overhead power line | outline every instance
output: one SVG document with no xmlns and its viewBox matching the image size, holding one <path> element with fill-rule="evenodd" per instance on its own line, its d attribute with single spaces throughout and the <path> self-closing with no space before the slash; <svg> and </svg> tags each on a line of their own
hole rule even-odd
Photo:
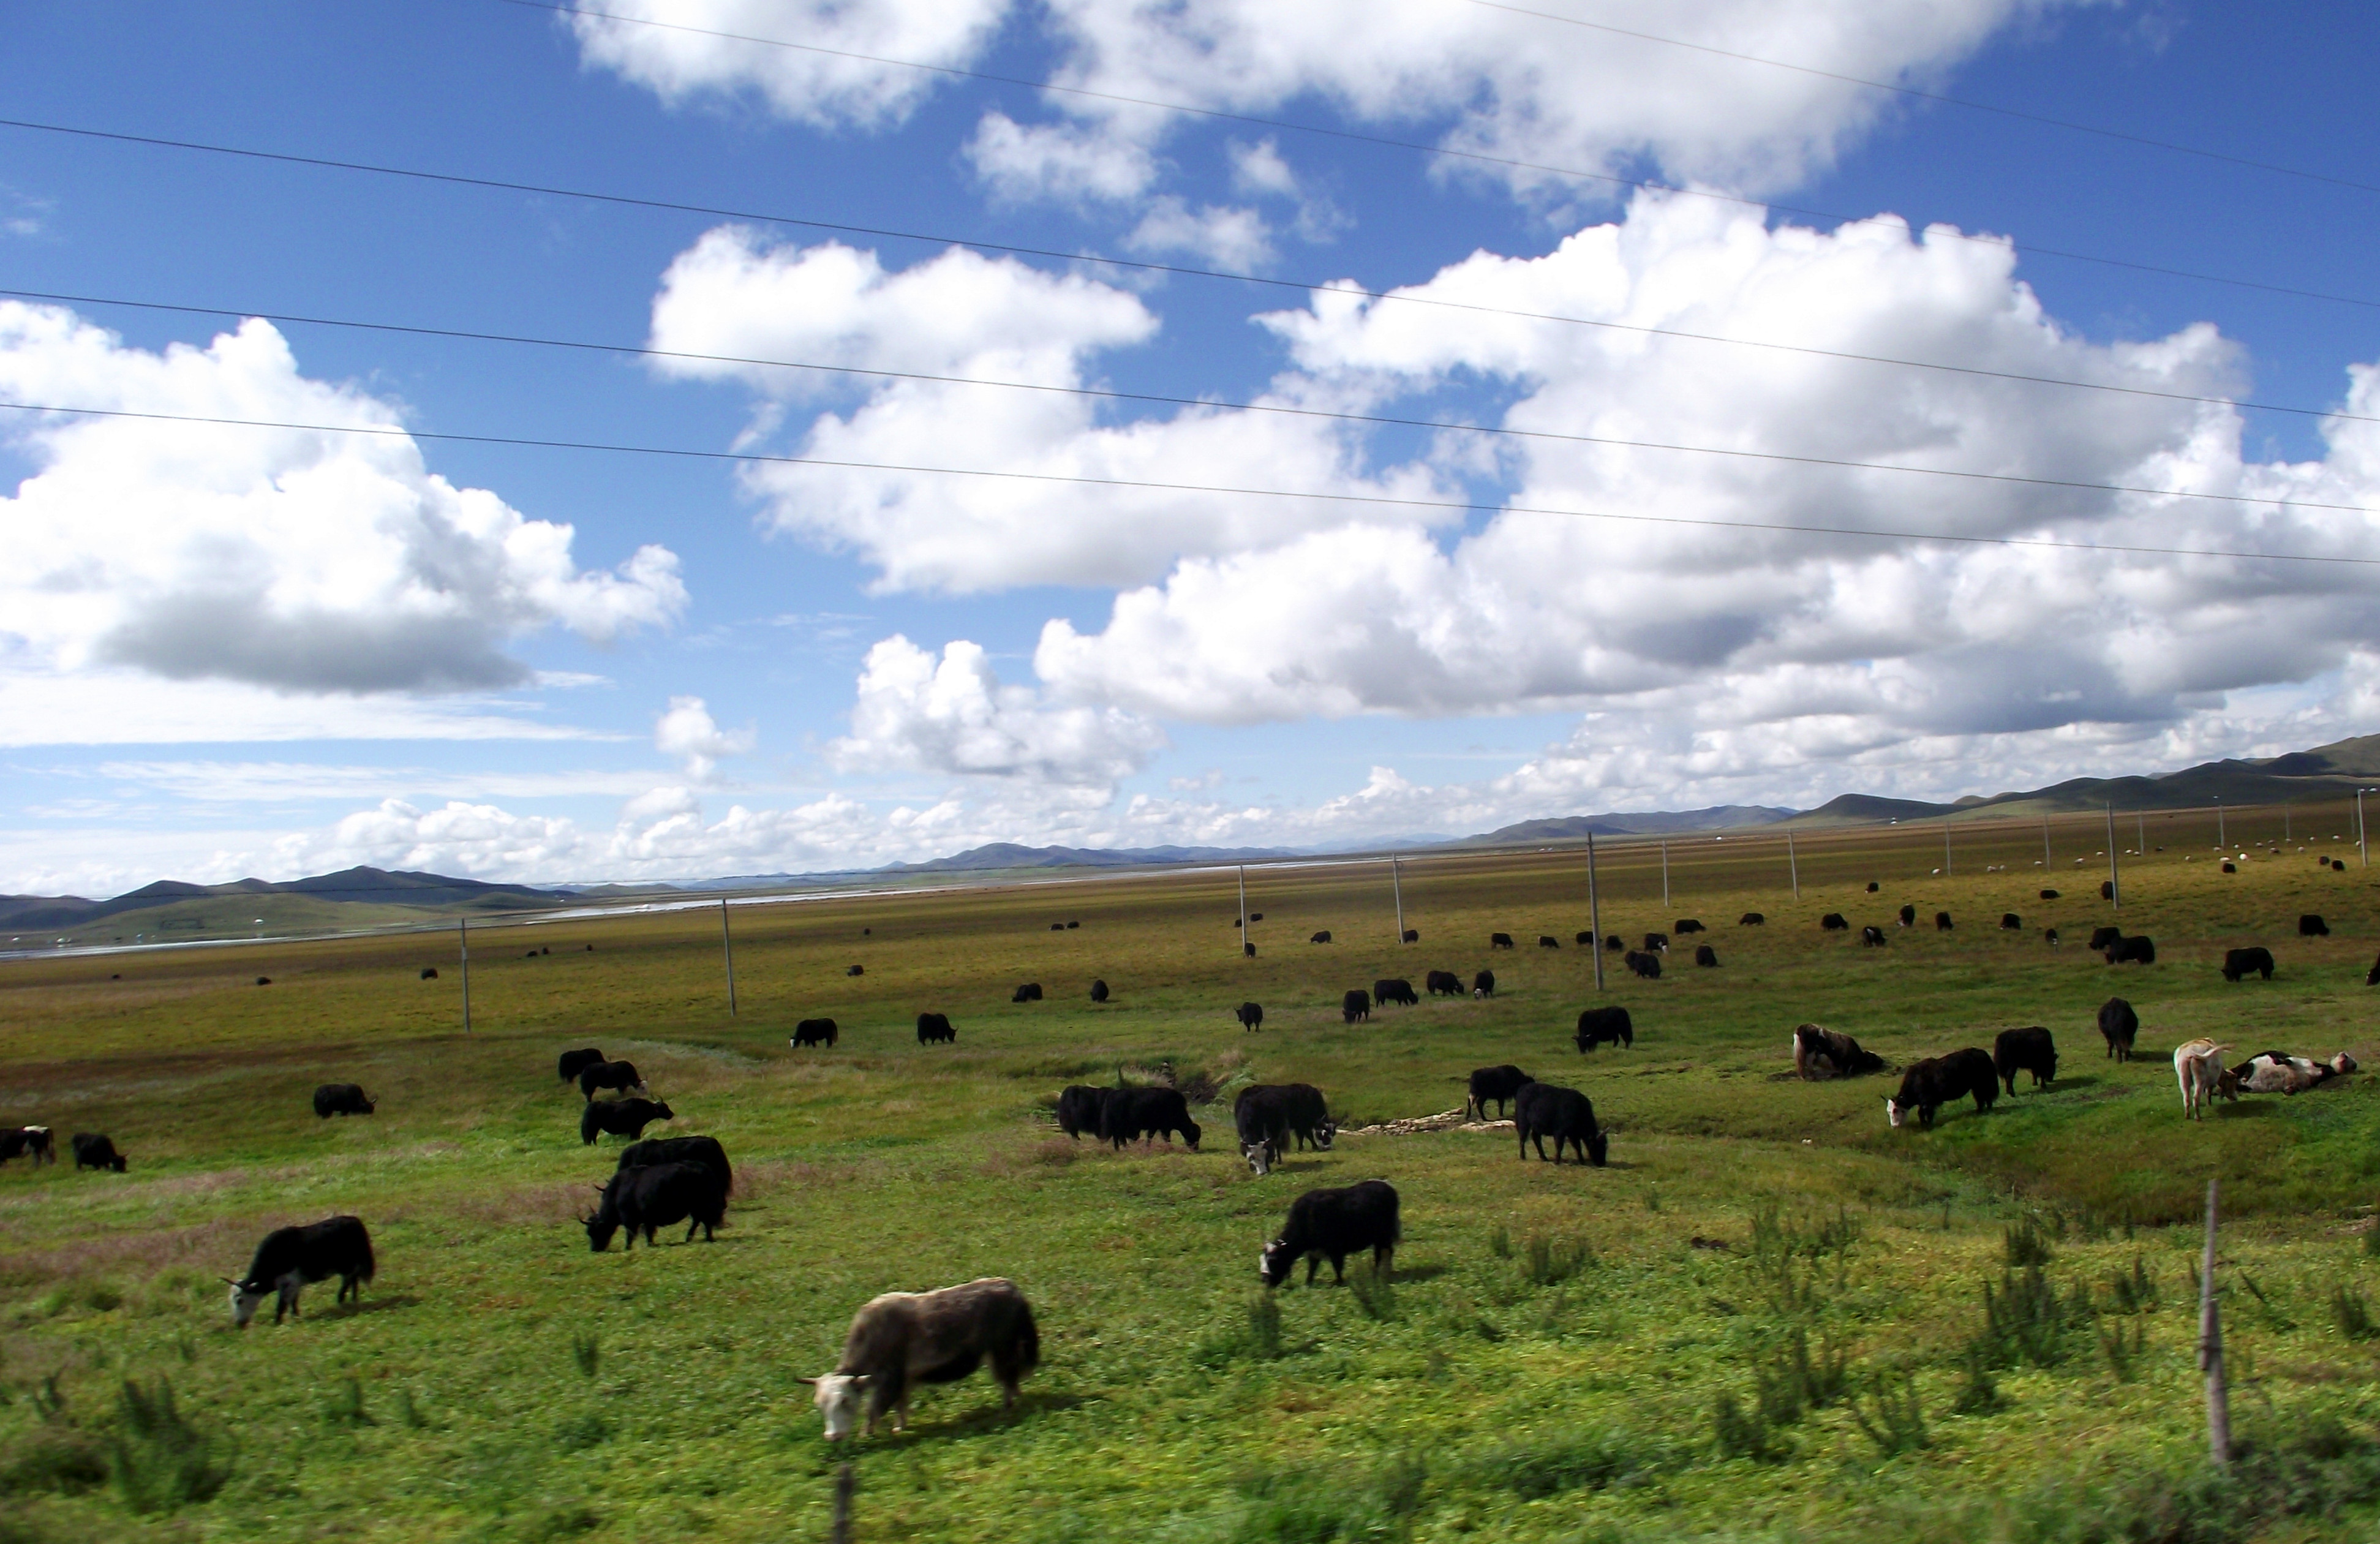
<svg viewBox="0 0 2380 1544">
<path fill-rule="evenodd" d="M 1980 101 L 1748 54 L 1712 45 L 1492 0 L 1463 0 L 1480 7 L 1862 87 L 1866 89 L 2139 146 L 2363 192 L 2380 193 L 2378 185 L 2127 131 L 2065 119 Z"/>
<path fill-rule="evenodd" d="M 2083 390 L 2193 402 L 2227 401 L 2230 406 L 2313 417 L 2353 417 L 2321 409 L 2198 395 L 1792 344 L 1457 300 L 1393 290 L 1374 290 L 1344 281 L 1320 282 L 1273 277 L 1237 271 L 1118 257 L 765 212 L 209 143 L 1 117 L 2 128 L 411 180 L 771 225 L 876 239 L 908 241 L 1200 279 L 1224 281 L 1305 294 L 1330 294 L 1375 302 L 1416 305 L 1462 313 L 1500 316 L 1806 356 Z M 2380 307 L 2380 302 L 2350 300 L 2351 304 Z"/>
<path fill-rule="evenodd" d="M 400 425 L 327 424 L 0 400 L 0 409 L 82 417 L 654 456 L 713 462 L 816 467 L 827 468 L 1242 497 L 1461 513 L 1517 514 L 1634 524 L 2103 553 L 2380 566 L 2380 558 L 1973 535 L 1912 530 L 1612 512 L 1475 501 L 1248 487 L 1014 470 L 861 461 L 844 458 L 644 445 L 608 442 L 418 430 Z"/>
<path fill-rule="evenodd" d="M 200 306 L 0 287 L 0 296 L 82 306 L 106 306 L 181 314 L 256 318 L 281 323 L 609 354 L 631 358 L 807 371 L 1196 408 L 1214 408 L 1376 426 L 1432 430 L 1493 437 L 1666 452 L 1751 461 L 1937 477 L 1988 483 L 2378 515 L 2370 505 L 2120 484 L 1691 444 L 1399 416 L 1329 410 L 1297 406 L 870 368 L 846 364 L 717 354 L 529 334 L 358 320 L 243 308 Z M 2226 405 L 2223 398 L 2190 399 Z"/>
<path fill-rule="evenodd" d="M 1089 89 L 990 72 L 583 8 L 553 0 L 499 0 L 517 7 L 783 49 L 1167 112 L 1338 140 L 1356 142 L 1621 188 L 1712 201 L 1766 213 L 1776 212 L 1843 225 L 1886 224 L 1886 217 L 1852 215 L 1648 178 L 1637 178 L 1358 131 Z M 2027 243 L 2021 249 L 2031 254 L 2303 298 L 2380 310 L 2379 301 Z M 2004 238 L 1953 229 L 1946 234 L 1961 240 L 2000 246 Z"/>
</svg>

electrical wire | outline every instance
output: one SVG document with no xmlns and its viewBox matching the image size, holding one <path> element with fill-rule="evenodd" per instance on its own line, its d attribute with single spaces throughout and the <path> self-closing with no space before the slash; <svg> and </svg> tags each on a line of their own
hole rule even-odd
<svg viewBox="0 0 2380 1544">
<path fill-rule="evenodd" d="M 1784 343 L 1449 299 L 1394 290 L 1374 290 L 1345 281 L 1319 282 L 1279 278 L 1241 272 L 1074 251 L 763 212 L 536 184 L 1 117 L 4 128 L 419 181 L 795 227 L 878 239 L 900 240 L 1185 277 L 1217 280 L 1302 293 L 1353 297 L 1370 302 L 1410 304 L 1469 314 L 1495 315 L 1625 333 L 1992 379 L 2191 402 L 2228 401 L 2229 406 L 2318 418 L 2354 418 L 2328 410 L 2197 395 Z M 2380 302 L 2350 300 L 2350 304 L 2380 307 Z"/>
<path fill-rule="evenodd" d="M 1362 143 L 1627 188 L 1707 200 L 1767 213 L 1775 212 L 1845 225 L 1898 224 L 1888 217 L 1852 215 L 1689 186 L 1552 164 L 1396 138 L 969 69 L 583 8 L 555 0 L 497 0 L 520 8 L 650 28 L 1050 92 L 1340 140 Z M 2021 250 L 2034 255 L 2369 309 L 2380 309 L 2380 301 L 2026 243 Z M 1953 229 L 1942 233 L 1957 239 L 1990 245 L 2014 244 L 2001 237 Z"/>
<path fill-rule="evenodd" d="M 418 441 L 619 454 L 739 464 L 797 466 L 1114 489 L 1126 489 L 1459 513 L 1519 514 L 1635 524 L 2104 553 L 2380 566 L 2378 557 L 2097 542 L 1643 514 L 1373 494 L 1284 490 L 1013 470 L 860 461 L 842 458 L 628 444 L 620 443 L 419 430 L 398 425 L 331 424 L 91 407 L 0 399 L 0 409 L 93 418 L 409 439 Z"/>
<path fill-rule="evenodd" d="M 1463 0 L 1480 7 L 1815 77 L 1925 102 L 1957 107 L 2107 140 L 2362 192 L 2380 193 L 2378 185 L 2186 144 L 1916 88 L 1738 52 L 1716 46 L 1491 0 Z"/>
<path fill-rule="evenodd" d="M 1196 408 L 1215 408 L 1377 426 L 1432 430 L 1495 437 L 1647 450 L 1772 463 L 1937 477 L 2000 484 L 2378 515 L 2373 506 L 2182 489 L 2168 489 L 1689 444 L 1265 403 L 963 376 L 768 358 L 724 355 L 507 333 L 354 320 L 241 308 L 199 306 L 1 287 L 0 297 L 197 315 L 255 318 L 281 323 L 611 354 L 624 357 L 808 371 Z M 2189 399 L 2228 406 L 2223 398 Z"/>
</svg>

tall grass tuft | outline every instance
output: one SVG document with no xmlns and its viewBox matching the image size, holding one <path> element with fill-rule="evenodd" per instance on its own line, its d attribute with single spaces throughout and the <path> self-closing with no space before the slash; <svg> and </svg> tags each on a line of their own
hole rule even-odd
<svg viewBox="0 0 2380 1544">
<path fill-rule="evenodd" d="M 2367 1302 L 2362 1293 L 2344 1286 L 2333 1288 L 2332 1305 L 2335 1320 L 2342 1337 L 2350 1341 L 2362 1341 L 2380 1336 L 2380 1327 L 2372 1319 Z"/>
<path fill-rule="evenodd" d="M 1782 1463 L 1791 1456 L 1791 1445 L 1779 1442 L 1756 1407 L 1747 1413 L 1730 1393 L 1721 1392 L 1715 1403 L 1712 1422 L 1715 1443 L 1721 1457 L 1742 1457 L 1764 1463 Z"/>
<path fill-rule="evenodd" d="M 367 1411 L 359 1380 L 352 1376 L 344 1379 L 322 1401 L 322 1414 L 325 1424 L 334 1428 L 355 1429 L 377 1426 L 377 1422 Z"/>
<path fill-rule="evenodd" d="M 1500 1223 L 1488 1234 L 1488 1244 L 1490 1253 L 1500 1258 L 1512 1258 L 1512 1247 L 1509 1227 Z"/>
<path fill-rule="evenodd" d="M 2101 1331 L 2100 1340 L 2102 1351 L 2112 1373 L 2119 1382 L 2131 1382 L 2137 1375 L 2137 1364 L 2146 1351 L 2145 1326 L 2134 1319 L 2129 1339 L 2123 1324 L 2119 1322 L 2109 1331 Z"/>
<path fill-rule="evenodd" d="M 1770 1358 L 1755 1358 L 1755 1407 L 1762 1420 L 1775 1428 L 1797 1422 L 1806 1410 L 1827 1407 L 1843 1397 L 1851 1383 L 1846 1359 L 1840 1350 L 1827 1344 L 1814 1362 L 1805 1331 L 1797 1325 Z"/>
<path fill-rule="evenodd" d="M 1595 1262 L 1591 1248 L 1584 1240 L 1560 1243 L 1538 1234 L 1526 1242 L 1523 1269 L 1525 1278 L 1534 1285 L 1542 1287 L 1560 1284 L 1578 1275 Z"/>
<path fill-rule="evenodd" d="M 2037 1269 L 2047 1266 L 2051 1261 L 2054 1253 L 2049 1238 L 2040 1228 L 2036 1214 L 2027 1211 L 2016 1225 L 2003 1230 L 2005 1265 L 2011 1270 Z"/>
<path fill-rule="evenodd" d="M 2037 1265 L 2019 1274 L 2004 1270 L 1998 1292 L 1988 1281 L 1984 1285 L 1985 1321 L 1976 1337 L 1982 1353 L 1991 1367 L 2027 1364 L 2043 1368 L 2057 1366 L 2068 1359 L 2070 1333 L 2096 1322 L 2088 1287 L 2081 1283 L 2064 1299 Z"/>
<path fill-rule="evenodd" d="M 598 1336 L 593 1332 L 574 1333 L 572 1340 L 572 1351 L 574 1358 L 583 1376 L 590 1380 L 597 1376 L 601 1356 Z"/>
<path fill-rule="evenodd" d="M 1970 1342 L 1961 1354 L 1960 1383 L 1952 1404 L 1953 1412 L 1960 1415 L 1981 1415 L 1998 1409 L 2006 1403 L 1992 1377 L 1988 1350 L 1980 1336 Z"/>
<path fill-rule="evenodd" d="M 2110 1311 L 2120 1314 L 2131 1314 L 2154 1310 L 2158 1306 L 2159 1295 L 2155 1279 L 2149 1272 L 2142 1257 L 2137 1254 L 2129 1272 L 2119 1270 L 2109 1272 L 2107 1284 Z"/>
<path fill-rule="evenodd" d="M 1887 1459 L 1930 1446 L 1913 1373 L 1879 1371 L 1870 1380 L 1864 1399 L 1855 1394 L 1849 1406 L 1856 1425 Z"/>
<path fill-rule="evenodd" d="M 128 1510 L 144 1515 L 212 1499 L 230 1479 L 234 1463 L 226 1445 L 193 1426 L 177 1409 L 170 1380 L 160 1378 L 152 1389 L 145 1389 L 132 1380 L 124 1380 L 119 1394 L 119 1426 L 112 1446 L 110 1468 L 118 1492 Z"/>
<path fill-rule="evenodd" d="M 1392 1321 L 1399 1316 L 1393 1290 L 1388 1279 L 1376 1270 L 1360 1270 L 1347 1280 L 1350 1291 L 1359 1308 L 1368 1319 L 1383 1322 Z"/>
</svg>

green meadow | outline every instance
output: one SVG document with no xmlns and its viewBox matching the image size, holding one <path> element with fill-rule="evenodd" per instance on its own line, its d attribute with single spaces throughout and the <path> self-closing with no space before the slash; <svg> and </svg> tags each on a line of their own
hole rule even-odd
<svg viewBox="0 0 2380 1544">
<path fill-rule="evenodd" d="M 2021 822 L 1958 824 L 1947 874 L 1938 827 L 1797 833 L 1798 900 L 1779 833 L 1671 841 L 1666 905 L 1655 844 L 1602 848 L 1595 890 L 1603 930 L 1631 937 L 1698 917 L 1721 964 L 1595 986 L 1584 850 L 1422 857 L 1401 864 L 1404 947 L 1386 863 L 1251 868 L 1254 959 L 1241 957 L 1232 873 L 1117 877 L 735 908 L 737 1013 L 728 1013 L 716 909 L 473 929 L 468 1036 L 451 933 L 0 962 L 0 1123 L 111 1134 L 130 1173 L 0 1167 L 0 1540 L 826 1538 L 838 1464 L 855 1465 L 854 1538 L 1189 1541 L 1385 1539 L 2347 1540 L 2380 1531 L 2380 1087 L 2368 1073 L 2293 1099 L 2254 1096 L 2185 1123 L 2168 1056 L 2189 1037 L 2380 1064 L 2365 975 L 2380 947 L 2380 898 L 2338 808 L 2227 816 L 2238 873 L 2220 873 L 2211 815 L 2153 816 L 2109 907 L 2102 821 Z M 1014 1412 L 983 1377 L 921 1392 L 908 1431 L 830 1449 L 797 1376 L 829 1370 L 854 1310 L 877 1293 L 1007 1275 L 1036 1305 L 1044 1358 Z M 577 1223 L 622 1144 L 582 1147 L 555 1053 L 586 1043 L 635 1061 L 678 1118 L 652 1134 L 714 1134 L 737 1164 L 735 1197 L 718 1241 L 592 1254 Z M 1233 1156 L 1229 1101 L 1249 1081 L 1317 1083 L 1350 1129 L 1457 1109 L 1469 1068 L 1505 1061 L 1586 1091 L 1613 1137 L 1607 1169 L 1520 1161 L 1510 1128 L 1350 1134 L 1259 1180 Z M 1896 1066 L 2034 1023 L 2057 1034 L 2062 1076 L 1923 1131 L 1887 1128 L 1885 1077 L 1806 1085 L 1790 1076 L 1790 1032 L 1806 1019 L 1852 1033 Z M 1401 1190 L 1405 1238 L 1391 1275 L 1263 1291 L 1255 1259 L 1297 1192 L 1374 1176 Z M 371 1228 L 380 1273 L 355 1308 L 313 1287 L 299 1322 L 232 1330 L 223 1288 L 269 1228 L 348 1211 Z M 1111 1152 L 1057 1134 L 1049 1111 L 1063 1085 L 1125 1078 L 1205 1096 L 1205 1144 Z M 2240 1456 L 2226 1474 L 2207 1466 L 2195 1335 L 2206 1180 L 2222 1183 L 2221 1295 Z M 1345 988 L 1486 967 L 1499 991 L 1340 1021 Z M 1569 1036 L 1580 1007 L 1628 1005 L 1636 1045 L 1580 1055 Z M 2140 1059 L 2106 1060 L 2094 1014 L 2119 992 L 2141 1013 Z M 2109 968 L 2082 943 L 2104 922 L 2156 939 L 2156 965 Z M 321 1081 L 361 1082 L 379 1113 L 321 1122 L 308 1100 Z M 2221 952 L 2254 942 L 2280 960 L 2273 981 L 2223 982 Z M 793 1021 L 823 1014 L 842 1025 L 835 1049 L 792 1052 Z M 922 1009 L 952 1016 L 956 1046 L 915 1043 Z"/>
</svg>

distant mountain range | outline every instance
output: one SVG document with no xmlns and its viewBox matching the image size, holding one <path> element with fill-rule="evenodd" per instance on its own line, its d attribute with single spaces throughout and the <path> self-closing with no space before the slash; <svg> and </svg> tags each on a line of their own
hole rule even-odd
<svg viewBox="0 0 2380 1544">
<path fill-rule="evenodd" d="M 879 872 L 910 873 L 1070 867 L 1105 868 L 1189 863 L 1248 862 L 1303 856 L 1296 849 L 1162 846 L 1127 849 L 1083 849 L 1059 846 L 1031 847 L 1000 842 L 952 856 L 918 863 L 889 865 Z"/>
<path fill-rule="evenodd" d="M 1165 846 L 1108 850 L 995 843 L 925 862 L 890 865 L 865 874 L 748 876 L 655 884 L 532 887 L 364 867 L 284 882 L 249 879 L 211 886 L 164 880 L 102 902 L 71 896 L 0 896 L 0 932 L 80 930 L 112 918 L 171 907 L 138 928 L 179 927 L 205 936 L 242 931 L 249 901 L 295 925 L 322 926 L 346 906 L 464 914 L 528 910 L 583 901 L 870 879 L 877 876 L 1262 861 L 1340 852 L 1480 847 L 1583 840 L 1586 835 L 1643 835 L 1774 825 L 1831 825 L 1918 820 L 2016 818 L 2115 808 L 2119 813 L 2233 804 L 2264 805 L 2348 796 L 2361 784 L 2380 781 L 2380 734 L 2266 759 L 2218 760 L 2162 776 L 2071 780 L 2045 788 L 1938 803 L 1846 794 L 1807 812 L 1759 806 L 1725 806 L 1682 812 L 1614 812 L 1528 821 L 1466 837 L 1404 837 L 1323 848 Z M 225 913 L 197 903 L 239 901 Z"/>
<path fill-rule="evenodd" d="M 334 873 L 281 882 L 247 879 L 211 886 L 164 880 L 103 902 L 78 897 L 0 896 L 0 929 L 51 930 L 78 927 L 121 914 L 195 901 L 285 895 L 326 903 L 351 903 L 430 908 L 457 907 L 494 911 L 550 906 L 571 898 L 566 893 L 512 884 L 497 884 L 420 872 L 391 871 L 360 866 Z"/>
</svg>

